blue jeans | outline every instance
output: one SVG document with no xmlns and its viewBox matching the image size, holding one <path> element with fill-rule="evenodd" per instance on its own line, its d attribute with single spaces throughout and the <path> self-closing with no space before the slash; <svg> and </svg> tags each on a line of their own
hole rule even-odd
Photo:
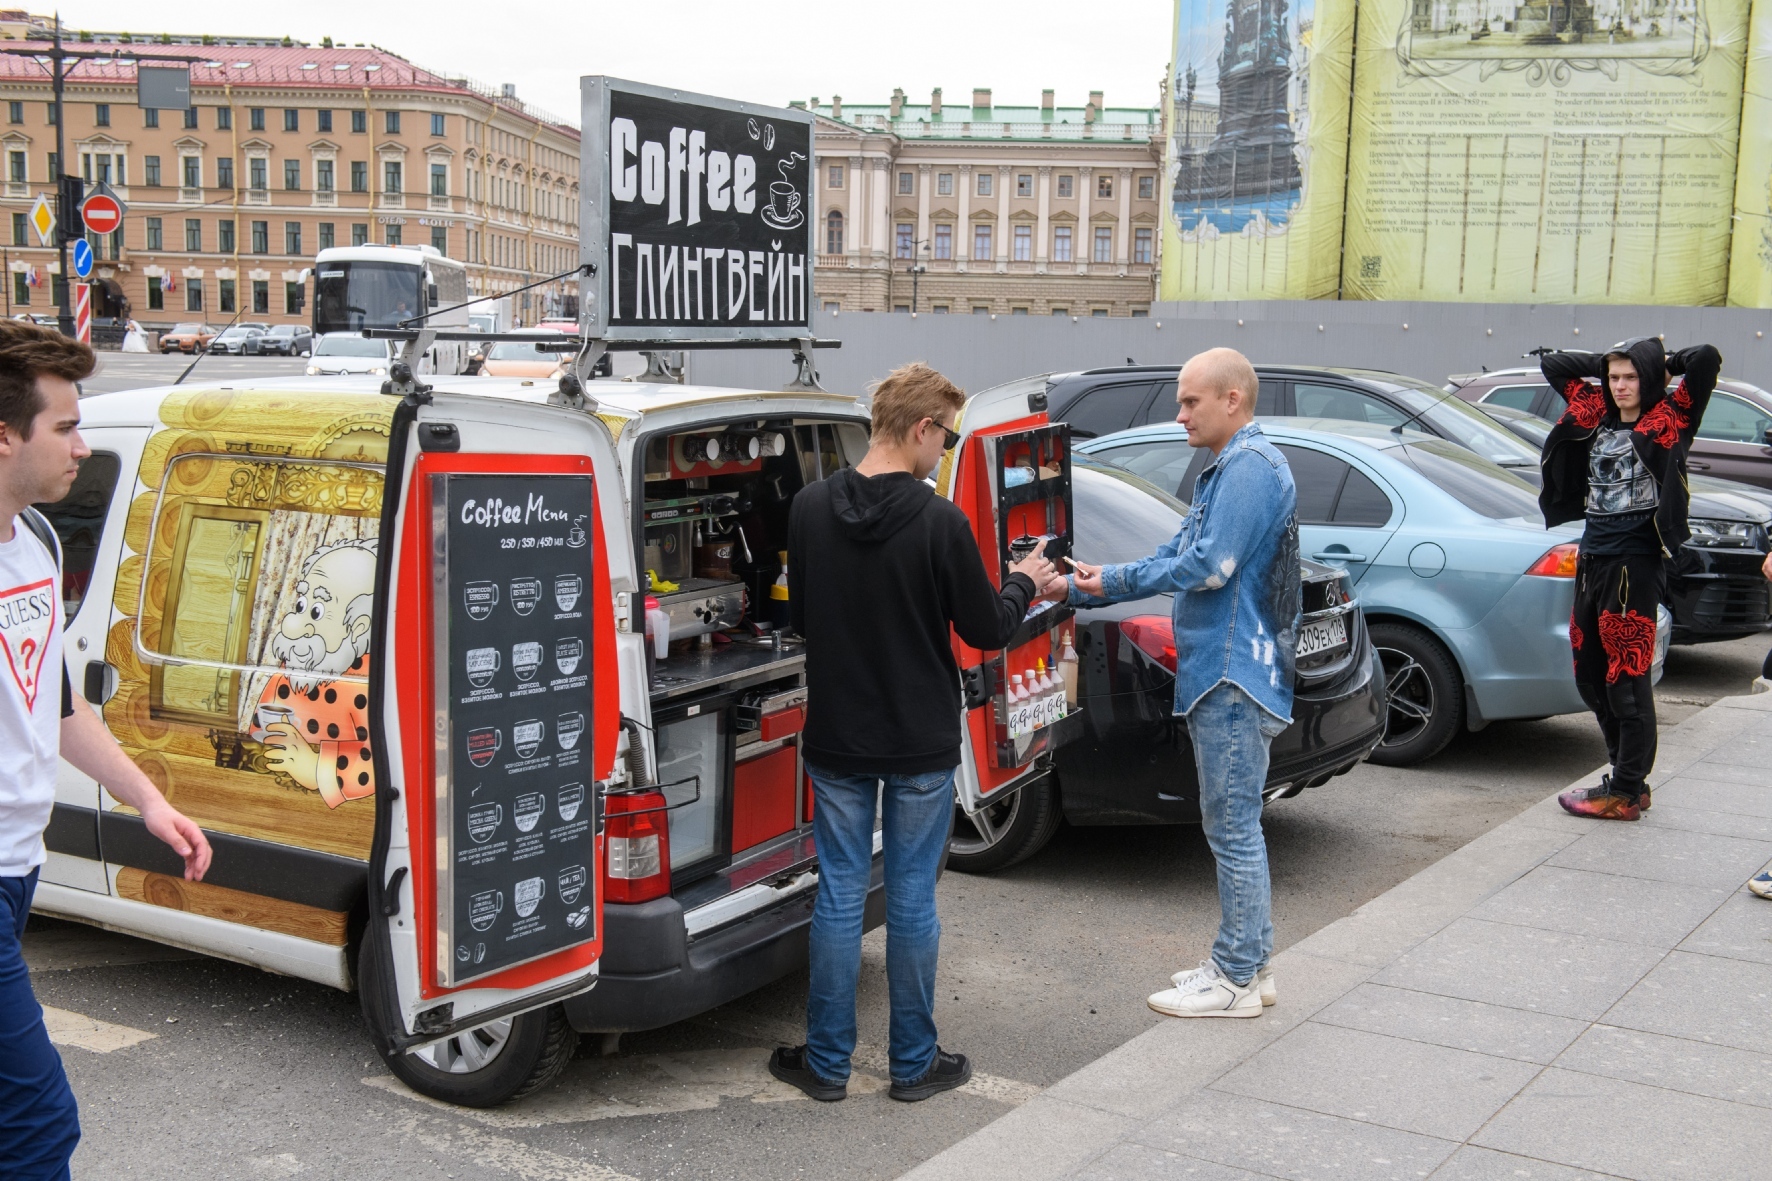
<svg viewBox="0 0 1772 1181">
<path fill-rule="evenodd" d="M 890 1072 L 894 1082 L 909 1083 L 920 1079 L 933 1064 L 937 1044 L 933 1008 L 940 928 L 935 901 L 936 879 L 952 824 L 954 770 L 879 776 L 825 772 L 808 765 L 815 795 L 814 830 L 820 878 L 810 931 L 810 979 L 807 1020 L 807 1063 L 816 1076 L 831 1083 L 848 1080 L 857 1035 L 855 1009 L 865 905 L 870 882 L 877 793 L 883 780 L 882 821 L 887 917 L 887 967 L 890 1007 Z"/>
<path fill-rule="evenodd" d="M 1268 961 L 1272 951 L 1271 892 L 1265 839 L 1261 828 L 1262 796 L 1268 769 L 1270 740 L 1286 729 L 1286 724 L 1265 711 L 1235 684 L 1223 681 L 1200 698 L 1186 718 L 1196 760 L 1204 832 L 1216 860 L 1221 909 L 1220 926 L 1211 957 L 1226 977 L 1245 986 Z"/>
<path fill-rule="evenodd" d="M 0 1177 L 10 1181 L 67 1181 L 69 1161 L 79 1140 L 77 1109 L 58 1054 L 49 1039 L 40 1008 L 32 991 L 21 942 L 39 874 L 36 870 L 24 877 L 0 877 Z"/>
</svg>

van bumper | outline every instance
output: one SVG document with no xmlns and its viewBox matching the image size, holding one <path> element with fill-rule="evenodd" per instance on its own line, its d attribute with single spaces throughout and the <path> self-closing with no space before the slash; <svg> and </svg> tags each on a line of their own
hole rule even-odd
<svg viewBox="0 0 1772 1181">
<path fill-rule="evenodd" d="M 808 960 L 808 938 L 816 886 L 690 941 L 682 907 L 675 898 L 667 897 L 640 904 L 605 904 L 604 948 L 596 987 L 563 1003 L 570 1023 L 581 1032 L 634 1032 L 667 1026 L 710 1010 L 802 969 Z M 885 915 L 883 856 L 875 853 L 864 912 L 864 931 L 882 925 Z"/>
</svg>

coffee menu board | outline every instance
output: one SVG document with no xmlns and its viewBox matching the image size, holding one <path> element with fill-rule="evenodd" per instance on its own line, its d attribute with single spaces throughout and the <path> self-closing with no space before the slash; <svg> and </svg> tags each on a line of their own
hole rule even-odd
<svg viewBox="0 0 1772 1181">
<path fill-rule="evenodd" d="M 592 620 L 585 589 L 593 584 L 592 480 L 581 476 L 441 475 L 432 477 L 433 581 L 437 703 L 438 969 L 443 986 L 454 986 L 589 940 L 596 929 L 594 798 L 590 744 L 592 708 Z"/>
</svg>

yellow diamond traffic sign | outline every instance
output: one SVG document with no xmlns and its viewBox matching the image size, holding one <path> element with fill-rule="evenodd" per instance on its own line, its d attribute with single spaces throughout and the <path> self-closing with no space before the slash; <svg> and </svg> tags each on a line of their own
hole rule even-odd
<svg viewBox="0 0 1772 1181">
<path fill-rule="evenodd" d="M 35 230 L 43 246 L 51 245 L 53 232 L 56 224 L 54 211 L 49 196 L 39 193 L 28 216 L 29 223 Z"/>
</svg>

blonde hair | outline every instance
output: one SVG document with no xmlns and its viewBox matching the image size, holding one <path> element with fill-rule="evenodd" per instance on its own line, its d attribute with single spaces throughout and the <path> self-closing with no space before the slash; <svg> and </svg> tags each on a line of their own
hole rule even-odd
<svg viewBox="0 0 1772 1181">
<path fill-rule="evenodd" d="M 1246 394 L 1248 410 L 1253 413 L 1257 403 L 1259 381 L 1253 366 L 1243 354 L 1231 348 L 1219 347 L 1197 354 L 1186 364 L 1198 367 L 1196 373 L 1203 383 L 1221 396 L 1234 388 Z"/>
<path fill-rule="evenodd" d="M 872 394 L 872 432 L 875 438 L 891 442 L 902 442 L 920 421 L 928 417 L 939 421 L 945 411 L 958 412 L 965 402 L 965 394 L 947 378 L 922 362 L 913 362 L 894 370 L 874 387 Z"/>
</svg>

